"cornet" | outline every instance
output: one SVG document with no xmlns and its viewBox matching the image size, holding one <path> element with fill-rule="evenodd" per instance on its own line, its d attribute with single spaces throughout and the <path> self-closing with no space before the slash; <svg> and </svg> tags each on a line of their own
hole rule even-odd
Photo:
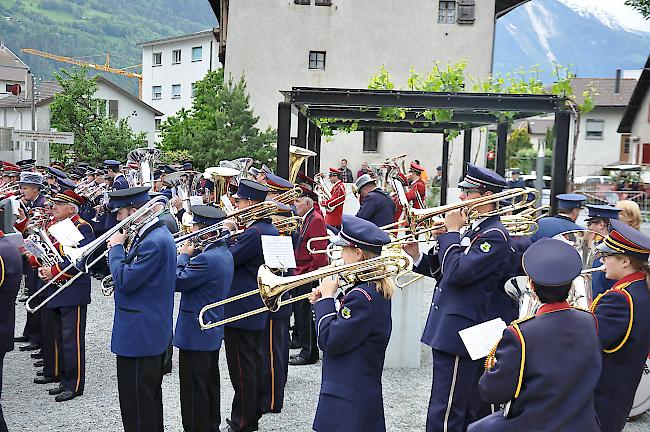
<svg viewBox="0 0 650 432">
<path fill-rule="evenodd" d="M 161 195 L 151 200 L 131 215 L 100 236 L 90 243 L 83 247 L 76 248 L 63 246 L 64 253 L 71 263 L 67 266 L 57 275 L 28 298 L 25 304 L 27 311 L 34 312 L 41 308 L 48 302 L 71 284 L 83 274 L 88 272 L 91 267 L 107 256 L 108 250 L 89 263 L 87 262 L 91 255 L 99 248 L 104 245 L 109 238 L 116 232 L 123 229 L 129 231 L 129 233 L 137 233 L 139 229 L 164 212 L 167 204 L 167 198 Z M 62 285 L 54 292 L 38 304 L 34 306 L 30 305 L 34 298 L 46 290 L 50 286 L 59 282 L 64 275 L 74 268 L 79 272 Z"/>
<path fill-rule="evenodd" d="M 411 270 L 412 264 L 412 259 L 403 253 L 378 256 L 365 261 L 334 267 L 330 266 L 297 276 L 284 277 L 275 275 L 269 266 L 263 265 L 259 268 L 257 277 L 258 289 L 247 292 L 204 306 L 199 313 L 199 323 L 202 330 L 206 330 L 264 312 L 279 310 L 282 306 L 308 298 L 312 293 L 305 294 L 286 300 L 280 299 L 286 292 L 310 282 L 319 280 L 332 275 L 339 275 L 340 285 L 343 289 L 362 282 L 368 282 L 381 279 Z M 215 323 L 204 321 L 204 315 L 208 310 L 254 295 L 260 295 L 265 306 L 236 316 L 224 319 Z"/>
</svg>

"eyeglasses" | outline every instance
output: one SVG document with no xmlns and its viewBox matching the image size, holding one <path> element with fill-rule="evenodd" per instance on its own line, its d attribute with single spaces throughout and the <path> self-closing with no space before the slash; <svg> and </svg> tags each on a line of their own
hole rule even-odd
<svg viewBox="0 0 650 432">
<path fill-rule="evenodd" d="M 462 193 L 463 193 L 467 195 L 474 193 L 476 193 L 480 194 L 481 192 L 481 190 L 477 188 L 470 188 L 460 187 L 461 194 Z"/>
</svg>

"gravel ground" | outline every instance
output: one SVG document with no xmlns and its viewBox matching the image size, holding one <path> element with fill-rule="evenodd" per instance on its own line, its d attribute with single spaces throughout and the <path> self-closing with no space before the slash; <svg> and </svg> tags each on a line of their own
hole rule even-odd
<svg viewBox="0 0 650 432">
<path fill-rule="evenodd" d="M 110 351 L 110 339 L 114 306 L 112 298 L 101 296 L 98 286 L 93 286 L 93 303 L 89 306 L 86 343 L 87 371 L 84 395 L 69 402 L 57 403 L 45 392 L 51 385 L 46 386 L 33 384 L 35 369 L 28 354 L 17 350 L 6 355 L 4 366 L 3 408 L 9 431 L 62 431 L 71 432 L 92 430 L 107 431 L 121 431 L 121 421 L 117 392 L 115 357 Z M 386 369 L 383 374 L 384 403 L 388 431 L 424 430 L 431 378 L 431 352 L 423 346 L 422 364 L 419 369 Z M 310 431 L 318 396 L 320 380 L 320 363 L 311 366 L 290 367 L 283 413 L 265 415 L 260 422 L 260 431 Z M 176 352 L 174 356 L 174 371 L 165 377 L 163 385 L 165 431 L 182 431 L 181 424 Z M 221 352 L 221 375 L 222 419 L 229 414 L 233 392 L 228 377 L 224 352 Z M 624 432 L 650 431 L 650 415 L 647 413 L 627 425 Z M 20 331 L 24 325 L 25 311 L 21 303 L 17 308 L 16 328 Z M 423 320 L 426 315 L 431 294 L 430 289 L 423 303 Z"/>
</svg>

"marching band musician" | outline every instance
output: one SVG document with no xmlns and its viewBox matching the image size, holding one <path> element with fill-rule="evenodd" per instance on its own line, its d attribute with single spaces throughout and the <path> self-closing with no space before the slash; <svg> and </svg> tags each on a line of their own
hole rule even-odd
<svg viewBox="0 0 650 432">
<path fill-rule="evenodd" d="M 325 200 L 320 203 L 326 210 L 325 219 L 326 224 L 338 230 L 340 228 L 342 221 L 343 208 L 346 197 L 346 191 L 345 186 L 341 178 L 341 171 L 334 168 L 329 168 L 329 180 L 332 185 L 330 199 Z"/>
<path fill-rule="evenodd" d="M 602 373 L 595 392 L 594 403 L 602 432 L 622 432 L 633 404 L 636 390 L 639 384 L 650 349 L 650 293 L 648 284 L 650 247 L 650 238 L 633 228 L 617 220 L 610 220 L 610 233 L 598 247 L 603 259 L 607 279 L 616 280 L 612 288 L 601 294 L 592 302 L 591 309 L 598 319 L 598 335 L 603 353 Z"/>
<path fill-rule="evenodd" d="M 508 305 L 501 304 L 504 298 L 496 293 L 503 290 L 503 285 L 510 269 L 513 253 L 510 238 L 498 215 L 478 218 L 461 236 L 460 230 L 466 223 L 466 216 L 461 210 L 446 213 L 444 223 L 447 232 L 438 235 L 439 252 L 429 251 L 428 255 L 420 254 L 417 242 L 403 246 L 405 251 L 414 258 L 414 271 L 437 279 L 437 285 L 422 338 L 422 342 L 432 347 L 434 376 L 427 418 L 426 431 L 464 431 L 470 422 L 477 419 L 479 407 L 470 402 L 475 393 L 482 366 L 480 361 L 471 359 L 457 332 L 492 318 Z M 503 177 L 487 169 L 468 164 L 467 174 L 460 185 L 462 201 L 491 195 L 501 191 L 508 185 Z M 474 207 L 480 215 L 494 210 L 495 203 L 488 203 Z"/>
<path fill-rule="evenodd" d="M 401 202 L 398 192 L 395 191 L 391 193 L 391 199 L 395 207 L 395 211 L 394 215 L 393 222 L 399 221 L 402 215 L 404 207 Z M 400 172 L 396 174 L 395 179 L 396 183 L 394 184 L 398 184 L 405 189 L 408 185 L 408 181 L 406 177 L 403 173 Z"/>
<path fill-rule="evenodd" d="M 233 398 L 231 416 L 227 421 L 229 430 L 246 432 L 258 430 L 258 422 L 261 417 L 261 405 L 259 401 L 259 391 L 262 381 L 262 364 L 261 341 L 268 313 L 262 313 L 226 324 L 224 334 L 227 361 L 230 378 L 235 393 Z M 233 282 L 228 295 L 235 295 L 257 289 L 257 271 L 264 262 L 261 235 L 278 235 L 277 229 L 273 226 L 269 218 L 250 221 L 242 233 L 229 242 L 229 248 L 234 260 L 234 273 Z M 241 179 L 235 196 L 236 208 L 240 210 L 262 202 L 266 199 L 268 189 L 265 185 L 246 179 Z M 242 300 L 225 304 L 225 318 L 231 317 L 264 306 L 260 296 L 250 296 Z"/>
<path fill-rule="evenodd" d="M 414 209 L 421 209 L 425 207 L 426 184 L 421 179 L 421 174 L 425 171 L 423 167 L 412 161 L 408 174 L 408 180 L 410 183 L 410 187 L 406 193 L 406 197 Z"/>
<path fill-rule="evenodd" d="M 194 245 L 190 240 L 181 246 L 176 267 L 176 291 L 181 293 L 179 312 L 176 325 L 173 343 L 179 350 L 179 367 L 181 414 L 184 431 L 192 431 L 218 432 L 221 421 L 220 398 L 219 352 L 223 337 L 223 326 L 202 331 L 196 318 L 200 310 L 204 305 L 224 299 L 232 282 L 234 267 L 233 258 L 224 241 L 217 239 L 219 232 L 212 242 L 196 254 Z M 193 217 L 192 231 L 196 232 L 206 227 L 222 221 L 227 215 L 220 209 L 204 205 L 191 206 Z M 215 322 L 223 319 L 223 307 L 211 309 L 208 313 L 211 321 Z M 209 241 L 213 233 L 197 239 L 199 241 Z"/>
<path fill-rule="evenodd" d="M 328 261 L 326 254 L 310 254 L 307 245 L 310 239 L 322 237 L 323 239 L 314 241 L 312 247 L 322 251 L 327 245 L 327 241 L 323 238 L 327 236 L 325 220 L 322 215 L 316 211 L 318 196 L 311 190 L 301 185 L 302 192 L 300 197 L 295 201 L 296 213 L 305 220 L 298 234 L 295 249 L 296 268 L 293 275 L 299 275 L 310 272 L 327 265 Z M 294 317 L 294 323 L 293 340 L 301 350 L 297 355 L 289 357 L 289 365 L 300 365 L 313 364 L 319 360 L 319 351 L 317 346 L 315 325 L 312 315 L 310 302 L 306 299 L 293 303 Z M 309 283 L 291 291 L 293 296 L 299 296 L 311 292 L 316 285 L 315 283 Z"/>
<path fill-rule="evenodd" d="M 381 378 L 386 350 L 391 333 L 391 299 L 395 286 L 389 277 L 373 282 L 360 283 L 346 290 L 337 311 L 335 296 L 339 288 L 338 277 L 328 277 L 323 279 L 310 298 L 314 309 L 318 335 L 318 345 L 323 352 L 322 378 L 318 405 L 313 425 L 315 431 L 335 432 L 340 431 L 360 431 L 373 432 L 385 431 Z M 345 264 L 360 262 L 380 255 L 383 246 L 391 242 L 389 236 L 375 225 L 362 219 L 344 215 L 341 232 L 331 240 L 333 244 L 343 247 L 342 257 Z"/>
<path fill-rule="evenodd" d="M 111 347 L 112 352 L 117 355 L 117 374 L 119 399 L 123 425 L 126 432 L 148 430 L 163 430 L 162 383 L 164 358 L 172 333 L 173 308 L 175 287 L 176 249 L 171 233 L 157 218 L 153 218 L 141 226 L 128 251 L 123 246 L 129 234 L 118 231 L 109 238 L 109 266 L 114 284 L 115 310 Z M 122 222 L 149 201 L 148 187 L 137 187 L 114 191 L 109 194 L 113 207 L 117 209 L 117 219 Z"/>
<path fill-rule="evenodd" d="M 508 409 L 498 411 L 470 425 L 468 430 L 472 432 L 495 431 L 519 431 L 531 429 L 542 432 L 600 431 L 593 402 L 594 392 L 601 372 L 601 357 L 599 351 L 598 324 L 594 315 L 586 311 L 572 308 L 566 300 L 573 281 L 582 271 L 582 261 L 577 251 L 567 243 L 554 239 L 543 239 L 533 244 L 523 255 L 523 266 L 532 283 L 532 288 L 542 304 L 535 315 L 516 320 L 503 333 L 503 337 L 485 362 L 486 369 L 479 381 L 479 395 L 484 401 L 496 405 L 509 403 Z M 553 364 L 560 367 L 548 367 Z"/>
<path fill-rule="evenodd" d="M 388 194 L 376 186 L 376 180 L 372 178 L 369 174 L 364 174 L 359 177 L 355 183 L 359 194 L 360 208 L 355 216 L 369 221 L 380 227 L 393 223 L 395 212 L 395 205 Z"/>
<path fill-rule="evenodd" d="M 15 300 L 19 290 L 22 276 L 22 259 L 17 246 L 9 238 L 9 236 L 17 236 L 21 234 L 11 234 L 13 231 L 13 227 L 4 225 L 4 217 L 3 212 L 11 212 L 11 205 L 6 205 L 4 209 L 0 209 L 0 398 L 2 393 L 3 362 L 5 354 L 14 350 L 15 312 Z M 8 430 L 5 421 L 1 404 L 0 405 L 0 432 L 7 432 Z M 6 237 L 5 230 L 8 234 Z"/>
<path fill-rule="evenodd" d="M 556 216 L 549 216 L 542 218 L 538 221 L 538 230 L 531 236 L 531 240 L 534 242 L 542 238 L 551 238 L 558 234 L 569 231 L 584 230 L 584 228 L 577 224 L 576 221 L 587 198 L 583 195 L 579 194 L 560 194 L 555 197 L 557 201 L 558 213 Z"/>
<path fill-rule="evenodd" d="M 587 229 L 601 235 L 603 238 L 607 236 L 609 231 L 610 220 L 614 219 L 618 220 L 618 216 L 621 209 L 612 206 L 604 205 L 586 205 L 589 212 L 586 221 Z M 592 282 L 591 286 L 592 292 L 592 299 L 603 293 L 612 287 L 616 281 L 607 279 L 604 272 L 599 271 L 592 273 Z M 592 264 L 592 268 L 598 268 L 603 265 L 601 256 L 596 256 Z"/>
<path fill-rule="evenodd" d="M 111 180 L 111 188 L 113 191 L 126 189 L 129 188 L 129 184 L 127 180 L 120 170 L 120 162 L 113 160 L 105 160 L 104 163 L 107 175 Z M 105 225 L 105 230 L 108 230 L 117 224 L 116 215 L 112 212 L 116 209 L 112 207 L 110 200 L 108 203 L 105 203 L 105 212 L 106 216 Z M 100 208 L 95 210 L 100 211 Z"/>
<path fill-rule="evenodd" d="M 61 366 L 60 371 L 60 386 L 49 391 L 49 395 L 56 395 L 55 401 L 60 402 L 67 401 L 83 394 L 85 381 L 85 337 L 87 306 L 91 302 L 90 290 L 92 285 L 89 274 L 84 274 L 48 302 L 45 307 L 53 311 L 53 326 L 58 362 Z M 52 197 L 54 224 L 69 218 L 83 236 L 83 240 L 78 243 L 80 248 L 95 239 L 91 226 L 78 215 L 78 209 L 84 203 L 84 199 L 71 190 L 67 190 Z M 78 271 L 74 270 L 61 276 L 57 276 L 71 263 L 63 253 L 57 242 L 53 241 L 54 246 L 58 248 L 64 261 L 51 267 L 40 267 L 38 271 L 39 277 L 46 282 L 55 277 L 59 277 L 60 283 L 64 283 Z M 46 295 L 50 295 L 58 289 L 57 285 L 52 285 Z"/>
</svg>

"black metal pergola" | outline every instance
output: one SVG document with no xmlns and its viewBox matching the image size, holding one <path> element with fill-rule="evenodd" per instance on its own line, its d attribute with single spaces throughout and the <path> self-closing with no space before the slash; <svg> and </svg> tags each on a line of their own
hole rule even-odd
<svg viewBox="0 0 650 432">
<path fill-rule="evenodd" d="M 295 87 L 290 91 L 282 91 L 286 101 L 278 103 L 277 171 L 280 176 L 289 178 L 289 147 L 291 143 L 291 123 L 293 114 L 297 115 L 298 121 L 296 145 L 318 153 L 317 157 L 308 159 L 307 174 L 311 175 L 320 171 L 321 131 L 313 119 L 322 118 L 334 119 L 327 125 L 333 129 L 349 127 L 352 121 L 358 121 L 358 131 L 371 130 L 381 132 L 428 133 L 444 135 L 442 154 L 443 175 L 441 185 L 441 205 L 447 201 L 449 144 L 445 136 L 447 128 L 468 131 L 474 128 L 493 124 L 497 124 L 496 172 L 504 176 L 506 165 L 506 147 L 508 124 L 500 121 L 495 112 L 515 112 L 514 118 L 518 119 L 551 113 L 555 115 L 555 139 L 553 155 L 551 196 L 567 191 L 567 164 L 569 143 L 570 113 L 566 109 L 565 99 L 554 95 L 425 92 L 416 91 Z M 449 123 L 437 123 L 422 116 L 422 111 L 436 109 L 453 110 L 453 117 Z M 404 108 L 407 116 L 399 121 L 392 121 L 381 118 L 378 113 L 382 107 Z M 463 148 L 463 174 L 470 159 L 472 141 L 471 133 L 465 133 Z M 552 200 L 552 213 L 556 211 L 554 200 Z"/>
</svg>

